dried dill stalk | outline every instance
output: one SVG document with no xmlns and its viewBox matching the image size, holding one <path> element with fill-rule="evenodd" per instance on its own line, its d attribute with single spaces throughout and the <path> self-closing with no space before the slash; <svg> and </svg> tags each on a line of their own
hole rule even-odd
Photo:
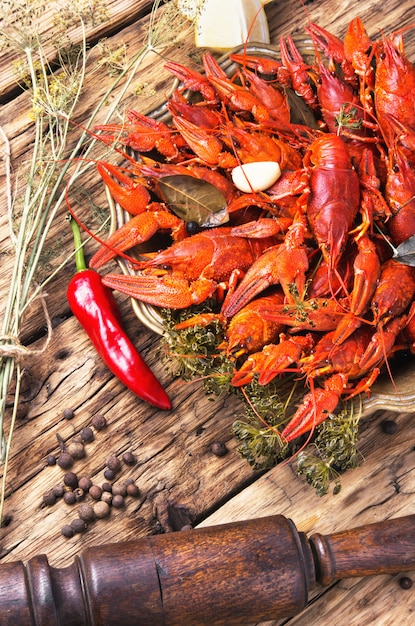
<svg viewBox="0 0 415 626">
<path fill-rule="evenodd" d="M 20 54 L 16 67 L 18 71 L 18 80 L 29 96 L 29 106 L 34 121 L 32 147 L 25 175 L 26 186 L 21 204 L 14 196 L 9 142 L 4 129 L 0 127 L 0 138 L 3 142 L 6 168 L 6 193 L 8 208 L 10 242 L 14 258 L 12 276 L 0 332 L 0 463 L 4 463 L 0 504 L 0 527 L 5 494 L 7 466 L 19 401 L 21 379 L 24 374 L 23 361 L 27 354 L 37 354 L 21 344 L 19 338 L 22 318 L 36 297 L 43 299 L 43 288 L 61 268 L 56 266 L 48 276 L 40 278 L 39 269 L 49 231 L 65 202 L 66 191 L 85 171 L 94 166 L 93 160 L 88 158 L 97 142 L 88 132 L 102 107 L 107 112 L 103 124 L 110 120 L 129 88 L 145 56 L 151 52 L 159 53 L 165 48 L 174 44 L 185 29 L 184 18 L 180 15 L 176 3 L 157 0 L 153 3 L 147 36 L 140 51 L 127 64 L 124 59 L 119 73 L 84 125 L 84 129 L 73 148 L 71 120 L 74 116 L 87 78 L 87 60 L 86 25 L 107 19 L 105 5 L 101 0 L 77 0 L 56 4 L 55 40 L 45 40 L 35 27 L 50 6 L 39 0 L 6 0 L 0 3 L 0 49 L 11 48 Z M 5 432 L 6 397 L 14 381 L 13 404 L 9 433 Z M 73 47 L 67 36 L 67 29 L 74 24 L 81 28 L 81 44 Z M 59 69 L 54 72 L 48 60 L 53 47 Z M 52 330 L 44 305 L 49 337 Z M 74 161 L 83 147 L 83 159 Z M 72 176 L 67 180 L 70 166 Z"/>
</svg>

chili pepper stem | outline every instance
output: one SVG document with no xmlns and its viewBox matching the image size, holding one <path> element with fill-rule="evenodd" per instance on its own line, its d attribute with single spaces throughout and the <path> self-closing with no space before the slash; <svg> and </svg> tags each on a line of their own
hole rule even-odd
<svg viewBox="0 0 415 626">
<path fill-rule="evenodd" d="M 66 217 L 70 224 L 72 230 L 74 242 L 75 258 L 76 270 L 79 271 L 86 270 L 87 267 L 83 250 L 83 245 L 81 236 L 81 232 L 78 224 L 74 218 L 70 214 Z"/>
</svg>

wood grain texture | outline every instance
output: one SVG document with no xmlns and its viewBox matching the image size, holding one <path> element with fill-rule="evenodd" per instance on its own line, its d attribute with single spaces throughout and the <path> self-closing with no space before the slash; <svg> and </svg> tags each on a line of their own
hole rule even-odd
<svg viewBox="0 0 415 626">
<path fill-rule="evenodd" d="M 45 349 L 45 316 L 39 301 L 29 310 L 21 338 L 32 348 L 45 350 L 26 363 L 21 415 L 15 432 L 8 476 L 8 495 L 5 509 L 8 525 L 1 531 L 1 561 L 25 560 L 45 552 L 52 566 L 67 566 L 82 549 L 100 544 L 128 540 L 162 531 L 176 530 L 187 522 L 202 526 L 281 513 L 292 519 L 301 531 L 331 533 L 362 524 L 415 513 L 415 423 L 413 414 L 375 413 L 361 423 L 360 450 L 364 464 L 343 476 L 341 493 L 320 498 L 298 478 L 291 464 L 283 464 L 265 473 L 253 472 L 237 452 L 230 426 L 242 409 L 234 397 L 208 399 L 198 382 L 186 383 L 174 379 L 164 368 L 158 355 L 159 339 L 139 324 L 132 313 L 128 299 L 117 294 L 127 329 L 140 351 L 166 387 L 174 405 L 168 414 L 147 406 L 122 387 L 105 368 L 69 310 L 64 290 L 73 269 L 68 265 L 48 287 L 45 300 L 54 328 L 50 342 Z M 109 427 L 95 435 L 95 440 L 86 446 L 87 456 L 75 463 L 74 472 L 89 475 L 101 485 L 107 456 L 132 450 L 139 461 L 132 467 L 124 466 L 118 480 L 133 477 L 140 488 L 140 498 L 127 500 L 125 509 L 113 510 L 110 517 L 92 524 L 86 533 L 67 540 L 58 532 L 76 516 L 76 507 L 59 502 L 50 508 L 41 506 L 43 493 L 62 481 L 63 469 L 45 466 L 47 454 L 58 452 L 57 433 L 68 443 L 97 414 L 105 414 Z M 306 609 L 297 618 L 264 623 L 260 626 L 330 626 L 334 623 L 355 625 L 398 626 L 414 621 L 415 599 L 413 591 L 401 589 L 397 574 L 335 583 L 326 590 L 316 589 Z M 309 18 L 342 38 L 352 17 L 360 16 L 372 38 L 415 23 L 415 7 L 409 0 L 388 2 L 387 14 L 380 0 L 343 1 L 317 0 L 307 3 L 274 1 L 266 6 L 272 41 L 277 47 L 281 36 L 301 33 Z M 107 1 L 109 19 L 90 31 L 90 64 L 95 68 L 85 88 L 75 122 L 84 123 L 111 81 L 104 68 L 97 70 L 98 39 L 106 35 L 115 46 L 125 42 L 131 55 L 140 48 L 151 4 L 148 0 Z M 14 169 L 22 167 L 29 153 L 33 129 L 27 97 L 15 90 L 10 52 L 0 56 L 0 124 L 10 139 Z M 147 113 L 162 102 L 173 81 L 163 67 L 163 59 L 151 53 L 141 67 L 138 81 L 143 88 L 137 96 L 132 85 L 122 105 Z M 2 166 L 0 170 L 0 236 L 1 256 L 0 293 L 6 294 L 10 280 L 11 262 Z M 65 206 L 49 234 L 54 263 L 68 255 L 71 249 L 71 234 L 64 224 Z M 192 37 L 184 34 L 182 44 L 165 51 L 165 58 L 199 67 L 192 54 Z M 106 208 L 101 182 L 92 169 L 81 182 L 99 206 Z M 415 60 L 415 29 L 410 29 L 404 34 L 408 56 Z M 394 418 L 399 426 L 396 435 L 385 435 L 380 424 L 387 417 Z M 228 454 L 217 458 L 210 449 L 215 441 L 226 442 Z M 74 419 L 64 419 L 64 408 L 74 408 Z M 81 216 L 90 219 L 90 206 L 83 206 Z M 96 246 L 89 242 L 86 254 L 92 254 Z M 4 309 L 4 298 L 0 298 L 0 315 Z M 42 25 L 46 33 L 50 24 L 47 19 Z M 70 36 L 80 39 L 76 30 Z"/>
</svg>

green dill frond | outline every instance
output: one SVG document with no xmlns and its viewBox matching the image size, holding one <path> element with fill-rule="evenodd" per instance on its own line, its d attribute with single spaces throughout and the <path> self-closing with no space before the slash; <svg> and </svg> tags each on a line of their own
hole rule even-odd
<svg viewBox="0 0 415 626">
<path fill-rule="evenodd" d="M 297 471 L 316 491 L 317 495 L 322 496 L 329 492 L 330 484 L 334 481 L 333 494 L 339 493 L 341 486 L 341 473 L 358 466 L 361 459 L 357 446 L 359 435 L 358 427 L 360 414 L 355 412 L 352 405 L 349 410 L 346 408 L 337 415 L 331 414 L 317 429 L 317 434 L 313 442 L 297 455 Z"/>
<path fill-rule="evenodd" d="M 333 493 L 334 495 L 340 492 L 341 486 L 340 474 L 334 469 L 330 461 L 321 458 L 319 451 L 315 446 L 315 452 L 313 452 L 313 445 L 309 445 L 306 449 L 299 452 L 297 456 L 297 472 L 299 476 L 303 476 L 308 484 L 310 484 L 315 490 L 317 495 L 320 497 L 328 493 L 331 483 L 334 479 L 334 484 Z"/>
</svg>

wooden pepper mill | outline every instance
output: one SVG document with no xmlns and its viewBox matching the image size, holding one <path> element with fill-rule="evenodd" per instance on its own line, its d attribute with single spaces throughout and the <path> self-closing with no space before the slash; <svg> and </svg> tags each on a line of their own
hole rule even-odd
<svg viewBox="0 0 415 626">
<path fill-rule="evenodd" d="M 337 579 L 415 570 L 415 515 L 368 525 L 329 535 L 314 534 L 308 538 L 288 518 L 278 515 L 253 520 L 147 537 L 132 542 L 87 548 L 69 567 L 59 569 L 49 566 L 46 556 L 33 557 L 25 567 L 22 562 L 0 564 L 0 626 L 229 626 L 294 616 L 306 606 L 309 591 L 318 583 L 326 587 Z"/>
</svg>

